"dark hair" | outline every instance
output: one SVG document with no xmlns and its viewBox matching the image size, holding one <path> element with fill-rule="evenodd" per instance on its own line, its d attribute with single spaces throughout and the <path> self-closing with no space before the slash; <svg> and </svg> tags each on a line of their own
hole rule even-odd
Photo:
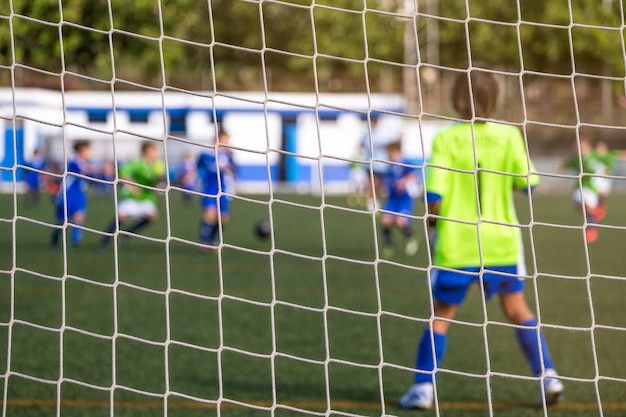
<svg viewBox="0 0 626 417">
<path fill-rule="evenodd" d="M 141 153 L 142 155 L 145 154 L 148 149 L 152 148 L 156 148 L 156 146 L 153 142 L 145 141 L 144 141 L 141 146 Z"/>
<path fill-rule="evenodd" d="M 496 105 L 499 92 L 499 87 L 492 73 L 472 67 L 469 71 L 458 74 L 452 89 L 451 99 L 455 109 L 463 119 L 472 119 L 472 117 L 483 118 L 489 118 L 494 110 Z M 471 95 L 470 92 L 470 82 L 471 84 Z M 473 100 L 473 109 L 472 106 L 472 98 Z"/>
<path fill-rule="evenodd" d="M 401 151 L 402 149 L 402 143 L 400 140 L 396 140 L 396 141 L 391 142 L 386 145 L 386 149 L 389 151 Z"/>
<path fill-rule="evenodd" d="M 80 141 L 76 141 L 73 146 L 74 152 L 79 153 L 84 149 L 89 147 L 90 146 L 90 142 L 83 140 L 78 140 Z"/>
</svg>

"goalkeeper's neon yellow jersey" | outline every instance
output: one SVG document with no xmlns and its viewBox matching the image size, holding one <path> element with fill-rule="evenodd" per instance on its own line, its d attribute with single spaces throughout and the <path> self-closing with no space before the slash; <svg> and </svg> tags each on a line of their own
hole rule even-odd
<svg viewBox="0 0 626 417">
<path fill-rule="evenodd" d="M 441 197 L 440 218 L 437 222 L 437 238 L 434 250 L 434 265 L 454 268 L 516 265 L 520 259 L 521 241 L 513 199 L 514 188 L 527 190 L 538 183 L 538 176 L 532 174 L 534 167 L 528 156 L 523 138 L 519 130 L 512 126 L 485 122 L 473 123 L 458 123 L 438 133 L 434 139 L 432 153 L 426 177 L 426 189 L 430 196 Z"/>
</svg>

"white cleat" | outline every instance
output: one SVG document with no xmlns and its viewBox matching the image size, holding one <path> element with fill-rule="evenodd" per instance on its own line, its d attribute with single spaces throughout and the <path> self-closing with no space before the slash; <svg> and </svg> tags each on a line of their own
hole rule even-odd
<svg viewBox="0 0 626 417">
<path fill-rule="evenodd" d="M 546 369 L 543 379 L 538 382 L 543 385 L 543 392 L 546 405 L 553 405 L 558 404 L 562 400 L 563 396 L 564 388 L 563 383 L 559 380 L 557 372 L 553 369 Z M 541 395 L 541 386 L 540 388 L 540 397 Z"/>
<path fill-rule="evenodd" d="M 399 403 L 400 407 L 404 409 L 421 409 L 423 410 L 432 408 L 434 400 L 434 389 L 432 383 L 427 382 L 423 383 L 412 385 L 408 392 L 400 398 Z"/>
<path fill-rule="evenodd" d="M 415 238 L 411 238 L 406 242 L 405 249 L 405 254 L 408 256 L 414 256 L 417 252 L 419 248 L 419 246 L 418 242 Z"/>
</svg>

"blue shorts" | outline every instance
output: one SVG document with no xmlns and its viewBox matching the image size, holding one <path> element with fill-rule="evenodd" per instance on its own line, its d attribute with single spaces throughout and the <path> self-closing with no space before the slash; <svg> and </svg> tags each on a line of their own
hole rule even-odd
<svg viewBox="0 0 626 417">
<path fill-rule="evenodd" d="M 446 304 L 457 305 L 461 304 L 465 298 L 470 284 L 475 283 L 480 283 L 480 268 L 476 267 L 472 268 L 460 268 L 457 270 L 448 270 L 434 269 L 431 273 L 431 279 L 433 290 L 433 297 L 437 300 Z M 524 279 L 517 276 L 518 272 L 518 266 L 494 266 L 486 267 L 483 273 L 482 281 L 486 299 L 489 300 L 494 294 L 509 294 L 519 292 L 524 290 Z"/>
<path fill-rule="evenodd" d="M 413 215 L 413 199 L 407 195 L 402 196 L 389 198 L 384 206 L 384 210 L 390 213 L 383 213 L 383 216 L 393 216 L 395 213 L 403 215 L 409 216 Z M 411 218 L 406 217 L 407 222 L 410 222 Z"/>
<path fill-rule="evenodd" d="M 223 195 L 219 197 L 211 196 L 206 196 L 201 198 L 201 202 L 203 210 L 210 208 L 215 208 L 217 211 L 218 204 L 219 202 L 219 209 L 220 215 L 224 214 L 228 214 L 229 210 L 229 200 L 230 200 L 227 196 Z"/>
<path fill-rule="evenodd" d="M 87 203 L 86 198 L 77 198 L 75 199 L 68 199 L 67 204 L 67 217 L 66 215 L 64 202 L 63 200 L 57 201 L 56 208 L 56 218 L 59 222 L 63 222 L 67 219 L 71 219 L 76 213 L 86 212 L 87 207 Z"/>
</svg>

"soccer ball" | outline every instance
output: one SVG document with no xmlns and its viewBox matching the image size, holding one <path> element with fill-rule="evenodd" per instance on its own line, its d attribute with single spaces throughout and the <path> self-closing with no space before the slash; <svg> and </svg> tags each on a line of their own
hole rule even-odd
<svg viewBox="0 0 626 417">
<path fill-rule="evenodd" d="M 256 236 L 261 239 L 266 239 L 271 233 L 271 225 L 268 219 L 261 219 L 256 222 L 254 230 L 256 235 Z"/>
</svg>

